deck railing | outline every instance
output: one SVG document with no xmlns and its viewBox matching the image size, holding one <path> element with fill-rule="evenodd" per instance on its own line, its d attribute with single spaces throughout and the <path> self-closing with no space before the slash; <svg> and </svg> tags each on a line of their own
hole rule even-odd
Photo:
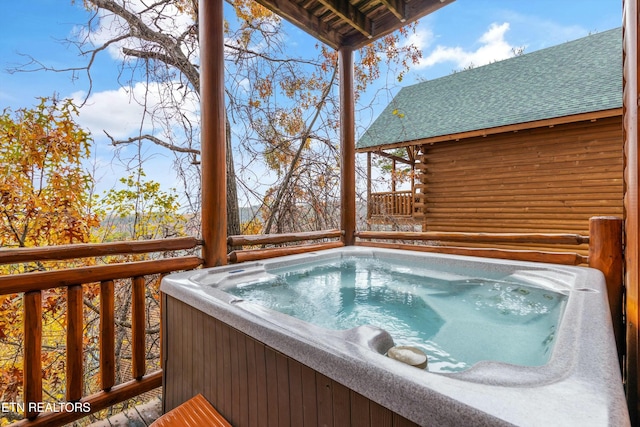
<svg viewBox="0 0 640 427">
<path fill-rule="evenodd" d="M 413 198 L 412 191 L 408 190 L 404 191 L 386 192 L 371 193 L 371 197 L 368 204 L 368 218 L 373 219 L 383 217 L 407 218 L 406 219 L 412 218 L 413 214 Z"/>
<path fill-rule="evenodd" d="M 67 328 L 66 401 L 86 404 L 91 412 L 65 411 L 46 413 L 30 410 L 25 412 L 26 419 L 17 424 L 26 426 L 37 425 L 56 426 L 65 424 L 162 386 L 162 370 L 146 373 L 145 368 L 145 343 L 144 276 L 197 268 L 203 261 L 197 256 L 181 256 L 173 258 L 28 273 L 0 277 L 0 295 L 24 293 L 24 402 L 42 402 L 42 382 L 41 347 L 42 333 L 41 302 L 43 289 L 64 288 L 67 293 Z M 622 319 L 622 219 L 602 217 L 590 219 L 590 236 L 567 234 L 445 233 L 356 232 L 357 245 L 406 249 L 477 256 L 568 264 L 585 264 L 603 271 L 606 277 L 610 304 L 619 353 L 624 354 L 624 327 Z M 167 240 L 7 250 L 0 251 L 0 264 L 96 257 L 119 254 L 137 254 L 164 251 L 186 250 L 198 247 L 201 243 L 193 237 Z M 241 262 L 343 246 L 341 239 L 344 233 L 340 230 L 323 231 L 280 235 L 230 236 L 227 243 L 234 247 L 250 246 L 250 248 L 232 251 L 228 257 L 230 262 Z M 100 282 L 100 391 L 83 397 L 82 324 L 83 284 Z M 115 384 L 114 333 L 114 280 L 128 278 L 132 280 L 132 380 L 119 384 Z M 530 243 L 568 245 L 589 244 L 589 257 L 575 253 L 505 250 L 451 246 L 407 244 L 403 241 L 426 241 L 434 242 L 487 243 Z M 294 242 L 319 241 L 318 243 L 279 247 L 265 247 Z"/>
<path fill-rule="evenodd" d="M 16 424 L 23 426 L 53 426 L 66 424 L 98 411 L 148 392 L 162 385 L 162 370 L 146 373 L 146 347 L 145 276 L 161 274 L 196 268 L 202 264 L 202 260 L 195 256 L 180 256 L 169 258 L 80 267 L 61 270 L 40 271 L 0 276 L 0 295 L 23 294 L 24 343 L 23 348 L 23 404 L 25 419 Z M 65 400 L 77 405 L 59 405 L 54 412 L 41 412 L 43 397 L 42 356 L 43 323 L 42 314 L 42 301 L 43 291 L 58 288 L 66 289 L 66 373 Z M 0 251 L 0 264 L 10 264 L 56 260 L 70 260 L 117 255 L 145 254 L 153 252 L 182 251 L 196 248 L 201 244 L 196 238 L 176 238 L 162 240 L 92 244 L 81 244 L 52 247 L 8 249 Z M 84 365 L 83 360 L 83 309 L 84 299 L 83 284 L 99 283 L 100 306 L 99 351 L 100 391 L 87 396 L 83 394 Z M 116 385 L 114 280 L 131 279 L 132 288 L 131 299 L 131 380 Z"/>
<path fill-rule="evenodd" d="M 280 234 L 254 235 L 241 235 L 229 236 L 227 242 L 230 247 L 238 247 L 243 249 L 234 250 L 228 254 L 228 261 L 234 263 L 271 258 L 279 256 L 290 255 L 344 246 L 340 240 L 333 240 L 342 237 L 344 233 L 338 229 L 330 230 Z M 320 239 L 322 242 L 313 244 L 305 243 L 296 246 L 264 247 L 267 245 L 277 245 L 286 244 L 294 242 L 302 242 L 315 241 Z M 250 249 L 244 249 L 243 246 L 263 246 L 262 248 Z"/>
</svg>

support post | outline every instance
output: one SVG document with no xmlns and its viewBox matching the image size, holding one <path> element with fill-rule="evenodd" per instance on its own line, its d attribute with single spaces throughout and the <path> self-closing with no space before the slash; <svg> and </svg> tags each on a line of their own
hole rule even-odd
<svg viewBox="0 0 640 427">
<path fill-rule="evenodd" d="M 199 22 L 200 62 L 201 76 L 200 80 L 201 128 L 202 206 L 201 210 L 204 266 L 209 267 L 226 264 L 227 213 L 226 188 L 226 148 L 224 70 L 224 39 L 223 0 L 199 0 Z"/>
<path fill-rule="evenodd" d="M 42 300 L 41 291 L 30 291 L 24 293 L 23 297 L 24 323 L 24 328 L 23 332 L 24 336 L 23 372 L 23 401 L 26 405 L 24 416 L 29 419 L 35 418 L 39 413 L 37 407 L 33 407 L 29 404 L 33 402 L 42 402 L 42 392 L 43 388 L 42 379 Z"/>
<path fill-rule="evenodd" d="M 625 344 L 625 338 L 623 316 L 624 289 L 623 284 L 623 219 L 616 217 L 592 217 L 589 222 L 589 266 L 597 269 L 603 272 L 605 277 L 610 310 L 618 353 L 619 360 L 622 366 Z"/>
<path fill-rule="evenodd" d="M 372 194 L 372 185 L 371 181 L 372 177 L 372 156 L 371 152 L 367 152 L 367 230 L 371 230 L 371 222 L 370 222 L 372 214 L 372 198 L 371 200 Z"/>
<path fill-rule="evenodd" d="M 354 245 L 355 241 L 356 206 L 355 199 L 355 121 L 353 61 L 353 50 L 349 47 L 342 47 L 339 51 L 340 100 L 341 158 L 341 227 L 344 232 L 343 241 L 346 246 Z"/>
<path fill-rule="evenodd" d="M 626 349 L 625 368 L 623 374 L 626 386 L 627 401 L 632 425 L 639 425 L 640 383 L 638 379 L 640 345 L 639 334 L 640 315 L 639 311 L 640 289 L 640 231 L 639 196 L 640 179 L 639 175 L 638 130 L 640 126 L 639 108 L 640 78 L 638 71 L 640 59 L 638 52 L 640 41 L 639 24 L 640 0 L 623 0 L 622 6 L 623 20 L 622 42 L 623 58 L 623 130 L 624 152 L 624 177 L 625 191 L 624 198 L 625 220 L 625 265 Z"/>
</svg>

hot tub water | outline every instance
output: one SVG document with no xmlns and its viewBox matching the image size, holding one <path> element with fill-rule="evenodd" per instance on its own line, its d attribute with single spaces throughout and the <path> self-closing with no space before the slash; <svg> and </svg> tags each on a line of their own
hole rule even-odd
<svg viewBox="0 0 640 427">
<path fill-rule="evenodd" d="M 567 300 L 565 292 L 534 286 L 521 280 L 517 274 L 506 275 L 462 271 L 451 273 L 431 269 L 420 264 L 394 260 L 390 262 L 380 258 L 346 257 L 269 270 L 269 277 L 235 286 L 227 287 L 225 291 L 246 301 L 252 302 L 328 329 L 343 330 L 367 324 L 379 327 L 390 333 L 396 345 L 408 345 L 420 347 L 429 356 L 429 371 L 450 372 L 465 370 L 481 360 L 499 361 L 517 365 L 534 366 L 544 365 L 550 358 L 556 331 Z"/>
</svg>

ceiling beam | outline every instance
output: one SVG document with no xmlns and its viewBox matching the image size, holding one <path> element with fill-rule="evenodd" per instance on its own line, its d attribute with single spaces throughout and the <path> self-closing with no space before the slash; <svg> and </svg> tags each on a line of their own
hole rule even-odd
<svg viewBox="0 0 640 427">
<path fill-rule="evenodd" d="M 411 0 L 403 5 L 405 22 L 401 22 L 393 13 L 384 14 L 379 18 L 375 18 L 372 23 L 374 30 L 373 38 L 378 39 L 387 35 L 410 22 L 412 22 L 437 10 L 456 0 Z M 358 34 L 346 37 L 342 42 L 345 45 L 352 46 L 355 50 L 371 42 L 372 39 L 356 37 L 360 35 Z"/>
<path fill-rule="evenodd" d="M 373 36 L 373 28 L 372 21 L 358 9 L 352 5 L 346 0 L 318 0 L 321 4 L 330 10 L 351 26 L 356 29 L 370 40 Z"/>
<path fill-rule="evenodd" d="M 342 37 L 326 23 L 312 13 L 300 6 L 295 2 L 287 0 L 255 0 L 268 9 L 297 26 L 306 32 L 335 49 L 340 48 Z"/>
<path fill-rule="evenodd" d="M 405 9 L 405 4 L 403 0 L 381 0 L 381 3 L 402 22 L 406 22 Z"/>
<path fill-rule="evenodd" d="M 383 151 L 372 151 L 372 153 L 388 158 L 395 161 L 409 165 L 411 165 L 414 163 L 411 161 L 398 156 L 387 153 Z"/>
</svg>

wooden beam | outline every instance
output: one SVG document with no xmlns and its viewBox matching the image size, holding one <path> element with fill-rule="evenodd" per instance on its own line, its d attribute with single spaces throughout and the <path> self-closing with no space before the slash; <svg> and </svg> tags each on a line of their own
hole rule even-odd
<svg viewBox="0 0 640 427">
<path fill-rule="evenodd" d="M 353 49 L 345 47 L 339 50 L 340 103 L 341 163 L 341 227 L 344 232 L 343 241 L 346 246 L 355 244 L 356 215 L 355 162 L 355 104 L 353 58 Z"/>
<path fill-rule="evenodd" d="M 83 328 L 83 292 L 82 285 L 75 285 L 67 288 L 67 323 L 66 380 L 66 401 L 73 402 L 80 400 L 83 395 L 84 361 L 83 346 L 84 331 Z"/>
<path fill-rule="evenodd" d="M 386 240 L 390 239 L 401 240 L 437 241 L 460 242 L 504 243 L 524 243 L 581 245 L 579 244 L 589 243 L 590 237 L 577 234 L 524 233 L 478 233 L 456 232 L 393 232 L 371 231 L 359 231 L 355 236 L 361 239 L 375 239 Z"/>
<path fill-rule="evenodd" d="M 90 244 L 85 243 L 43 247 L 0 249 L 0 264 L 6 264 L 44 260 L 61 260 L 90 257 L 96 257 L 123 254 L 131 254 L 191 249 L 201 244 L 201 241 L 193 237 L 185 237 L 181 238 L 161 239 L 143 241 L 114 242 Z"/>
<path fill-rule="evenodd" d="M 381 150 L 379 151 L 372 151 L 372 153 L 378 155 L 382 157 L 388 158 L 395 161 L 409 165 L 413 165 L 411 161 L 398 156 L 392 155 Z"/>
<path fill-rule="evenodd" d="M 25 273 L 17 275 L 0 276 L 0 295 L 49 289 L 49 288 L 69 286 L 111 280 L 162 273 L 166 273 L 197 268 L 202 264 L 202 259 L 195 257 L 180 257 L 166 259 L 84 267 L 62 270 Z"/>
<path fill-rule="evenodd" d="M 131 331 L 132 377 L 139 380 L 145 375 L 146 369 L 146 349 L 145 320 L 146 316 L 145 303 L 145 279 L 142 275 L 132 278 Z"/>
<path fill-rule="evenodd" d="M 400 0 L 381 0 L 381 3 L 392 13 L 397 17 L 399 21 L 404 23 L 406 21 L 405 6 L 404 1 Z"/>
<path fill-rule="evenodd" d="M 267 0 L 255 0 L 260 4 L 298 27 L 324 43 L 337 50 L 341 44 L 342 36 L 333 29 L 325 22 L 300 5 L 295 2 L 289 1 Z"/>
<path fill-rule="evenodd" d="M 43 397 L 42 368 L 42 297 L 40 291 L 24 292 L 23 299 L 24 321 L 24 327 L 23 334 L 24 338 L 23 369 L 23 401 L 26 405 L 25 410 L 25 418 L 31 419 L 38 415 L 38 411 L 28 404 L 41 402 Z"/>
<path fill-rule="evenodd" d="M 405 22 L 401 21 L 392 13 L 381 14 L 380 18 L 374 18 L 373 23 L 374 32 L 373 39 L 379 39 L 395 31 L 409 23 L 419 19 L 451 3 L 456 0 L 412 0 L 406 2 L 404 10 Z M 348 46 L 355 50 L 360 48 L 370 43 L 371 39 L 364 37 L 356 32 L 348 37 L 345 37 L 341 44 L 343 46 Z"/>
<path fill-rule="evenodd" d="M 285 256 L 324 250 L 336 248 L 344 246 L 342 242 L 337 241 L 333 242 L 307 245 L 302 245 L 285 247 L 249 250 L 234 251 L 229 254 L 229 261 L 233 263 L 237 263 Z"/>
<path fill-rule="evenodd" d="M 522 261 L 551 263 L 567 265 L 577 265 L 588 263 L 588 258 L 576 253 L 552 252 L 521 250 L 514 250 L 487 248 L 472 248 L 445 246 L 429 246 L 405 244 L 370 242 L 358 242 L 357 246 L 386 248 L 393 249 L 411 250 L 421 252 L 441 253 L 446 254 L 468 256 L 484 257 Z"/>
<path fill-rule="evenodd" d="M 201 80 L 200 94 L 201 100 L 201 132 L 202 204 L 201 212 L 202 218 L 203 257 L 205 266 L 210 267 L 226 264 L 227 256 L 226 236 L 227 230 L 226 173 L 226 143 L 224 67 L 224 35 L 223 0 L 199 0 L 200 56 Z"/>
<path fill-rule="evenodd" d="M 624 296 L 623 275 L 624 268 L 623 255 L 623 219 L 618 217 L 591 217 L 589 223 L 589 232 L 591 243 L 589 247 L 589 266 L 602 271 L 606 279 L 607 293 L 620 364 L 622 365 L 624 353 L 624 341 L 625 337 L 623 320 L 624 316 L 623 307 Z"/>
<path fill-rule="evenodd" d="M 100 384 L 102 390 L 110 390 L 115 384 L 115 373 L 116 369 L 115 354 L 115 311 L 114 284 L 113 280 L 108 280 L 100 282 L 100 332 L 99 336 L 100 356 Z"/>
<path fill-rule="evenodd" d="M 625 215 L 625 245 L 626 329 L 626 353 L 625 364 L 626 392 L 631 424 L 636 426 L 640 420 L 640 382 L 638 377 L 640 362 L 639 328 L 640 316 L 639 310 L 640 298 L 640 227 L 639 198 L 640 178 L 639 171 L 638 130 L 640 126 L 640 118 L 638 110 L 638 97 L 640 93 L 640 77 L 638 70 L 640 59 L 638 52 L 640 44 L 640 32 L 638 31 L 640 7 L 640 0 L 623 0 L 623 121 L 625 193 L 624 197 Z"/>
<path fill-rule="evenodd" d="M 371 152 L 368 152 L 367 155 L 367 220 L 370 220 L 372 215 L 372 159 Z M 367 222 L 368 229 L 370 227 L 369 221 Z"/>
<path fill-rule="evenodd" d="M 340 17 L 344 21 L 368 38 L 372 38 L 373 34 L 373 28 L 371 20 L 366 17 L 362 12 L 346 0 L 317 0 L 328 9 Z"/>
<path fill-rule="evenodd" d="M 245 235 L 229 236 L 228 241 L 228 246 L 260 245 L 265 244 L 273 244 L 295 242 L 300 241 L 321 239 L 330 238 L 340 238 L 343 234 L 341 230 L 327 230 L 325 231 L 318 231 L 294 233 L 273 234 L 261 235 Z"/>
</svg>

